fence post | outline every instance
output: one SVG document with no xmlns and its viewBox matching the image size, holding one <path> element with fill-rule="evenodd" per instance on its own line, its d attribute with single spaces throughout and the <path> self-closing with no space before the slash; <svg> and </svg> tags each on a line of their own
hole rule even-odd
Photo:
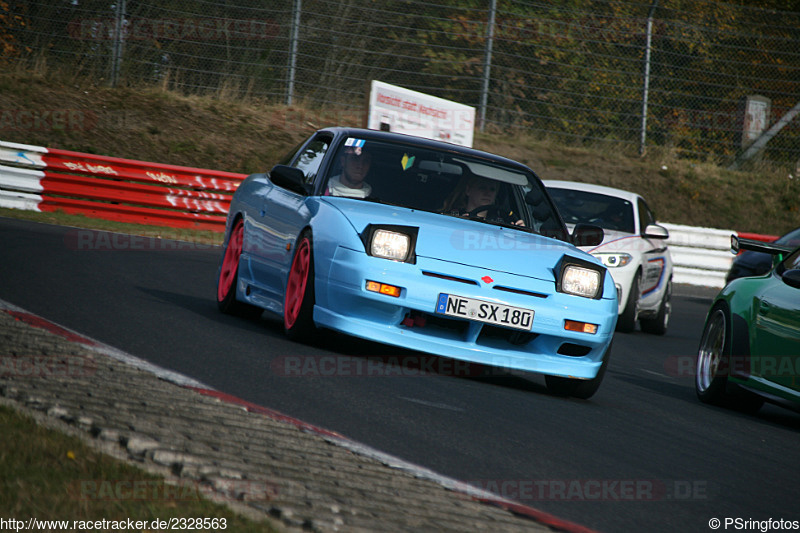
<svg viewBox="0 0 800 533">
<path fill-rule="evenodd" d="M 484 131 L 490 76 L 494 30 L 496 6 L 496 0 L 491 0 L 487 33 L 487 40 L 486 44 L 483 74 L 483 81 L 481 93 L 480 114 L 480 124 L 479 128 L 480 132 Z"/>
<path fill-rule="evenodd" d="M 124 26 L 126 7 L 126 0 L 118 0 L 115 6 L 115 18 L 114 33 L 112 45 L 111 71 L 109 83 L 113 89 L 118 85 L 123 52 L 124 38 Z"/>
<path fill-rule="evenodd" d="M 651 48 L 653 17 L 659 0 L 654 0 L 650 8 L 647 21 L 646 34 L 646 44 L 644 66 L 644 74 L 642 104 L 640 142 L 639 153 L 641 157 L 645 152 L 648 99 L 650 72 L 650 64 Z"/>
<path fill-rule="evenodd" d="M 300 18 L 302 6 L 302 0 L 294 0 L 293 7 L 290 43 L 288 82 L 287 89 L 287 106 L 291 106 L 292 104 L 295 81 L 296 60 L 300 26 Z"/>
</svg>

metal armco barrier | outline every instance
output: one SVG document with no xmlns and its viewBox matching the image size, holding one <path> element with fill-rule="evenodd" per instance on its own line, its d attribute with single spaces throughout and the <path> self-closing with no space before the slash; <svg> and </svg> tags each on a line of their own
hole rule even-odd
<svg viewBox="0 0 800 533">
<path fill-rule="evenodd" d="M 774 241 L 777 236 L 748 233 L 741 233 L 731 230 L 711 229 L 664 223 L 670 234 L 667 243 L 670 249 L 674 265 L 673 282 L 679 283 L 721 288 L 725 285 L 725 278 L 734 257 L 731 251 L 731 235 L 735 234 L 747 238 L 765 241 Z"/>
<path fill-rule="evenodd" d="M 122 222 L 217 231 L 223 232 L 232 194 L 247 175 L 221 171 L 130 160 L 0 141 L 0 164 L 0 186 L 0 207 L 4 207 L 47 212 L 59 211 Z"/>
</svg>

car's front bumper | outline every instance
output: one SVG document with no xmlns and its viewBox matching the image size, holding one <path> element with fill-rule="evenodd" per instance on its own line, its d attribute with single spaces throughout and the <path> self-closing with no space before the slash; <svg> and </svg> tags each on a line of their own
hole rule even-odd
<svg viewBox="0 0 800 533">
<path fill-rule="evenodd" d="M 617 317 L 617 304 L 612 280 L 607 276 L 605 291 L 611 297 L 595 300 L 555 292 L 555 280 L 547 281 L 450 262 L 420 257 L 415 264 L 399 263 L 371 257 L 362 252 L 339 247 L 324 273 L 318 271 L 317 302 L 314 311 L 314 320 L 318 325 L 359 337 L 406 348 L 492 366 L 556 375 L 590 379 L 597 374 L 607 347 L 612 338 Z M 434 312 L 440 292 L 534 310 L 531 332 L 516 333 L 512 330 L 465 319 L 445 317 Z M 367 280 L 386 283 L 402 288 L 400 297 L 393 297 L 365 290 Z M 593 334 L 565 330 L 565 319 L 597 324 L 597 332 Z M 524 291 L 528 294 L 497 290 L 498 286 Z M 487 274 L 493 279 L 488 283 L 481 280 Z"/>
<path fill-rule="evenodd" d="M 623 267 L 608 268 L 608 272 L 614 280 L 618 295 L 618 313 L 621 314 L 624 312 L 629 296 L 631 292 L 636 273 L 641 268 L 638 263 L 632 262 Z"/>
</svg>

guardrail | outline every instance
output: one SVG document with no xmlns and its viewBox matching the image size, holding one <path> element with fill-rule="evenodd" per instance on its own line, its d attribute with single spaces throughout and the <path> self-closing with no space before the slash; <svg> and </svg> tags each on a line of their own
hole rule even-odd
<svg viewBox="0 0 800 533">
<path fill-rule="evenodd" d="M 247 175 L 219 171 L 130 160 L 0 141 L 0 207 L 40 211 L 62 211 L 115 221 L 217 231 L 223 232 L 232 194 Z M 716 287 L 722 287 L 734 256 L 730 252 L 730 236 L 736 231 L 694 227 L 664 223 L 671 234 L 667 242 L 671 250 L 674 266 L 673 282 L 678 283 Z M 775 240 L 775 236 L 740 233 L 740 235 L 767 241 Z"/>
<path fill-rule="evenodd" d="M 667 241 L 673 260 L 673 282 L 721 288 L 725 283 L 725 278 L 734 257 L 731 252 L 731 236 L 736 231 L 694 227 L 665 223 L 661 224 L 668 229 L 670 235 Z"/>
<path fill-rule="evenodd" d="M 221 171 L 138 161 L 0 141 L 0 207 L 50 212 L 59 210 L 64 212 L 123 222 L 218 231 L 223 232 L 232 194 L 247 175 Z"/>
<path fill-rule="evenodd" d="M 769 242 L 775 240 L 777 236 L 738 232 L 731 230 L 725 230 L 695 227 L 673 224 L 663 223 L 670 233 L 667 243 L 670 249 L 673 262 L 673 283 L 679 283 L 721 288 L 725 285 L 725 278 L 733 260 L 734 256 L 731 252 L 731 235 L 735 234 L 747 238 Z"/>
</svg>

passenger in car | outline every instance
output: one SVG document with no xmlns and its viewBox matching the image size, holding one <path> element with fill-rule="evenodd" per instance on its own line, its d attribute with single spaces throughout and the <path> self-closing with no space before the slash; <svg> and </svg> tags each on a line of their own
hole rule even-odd
<svg viewBox="0 0 800 533">
<path fill-rule="evenodd" d="M 330 178 L 324 195 L 364 198 L 371 196 L 372 188 L 365 180 L 371 166 L 371 154 L 363 146 L 356 147 L 350 146 L 345 148 L 340 160 L 342 172 Z"/>
</svg>

